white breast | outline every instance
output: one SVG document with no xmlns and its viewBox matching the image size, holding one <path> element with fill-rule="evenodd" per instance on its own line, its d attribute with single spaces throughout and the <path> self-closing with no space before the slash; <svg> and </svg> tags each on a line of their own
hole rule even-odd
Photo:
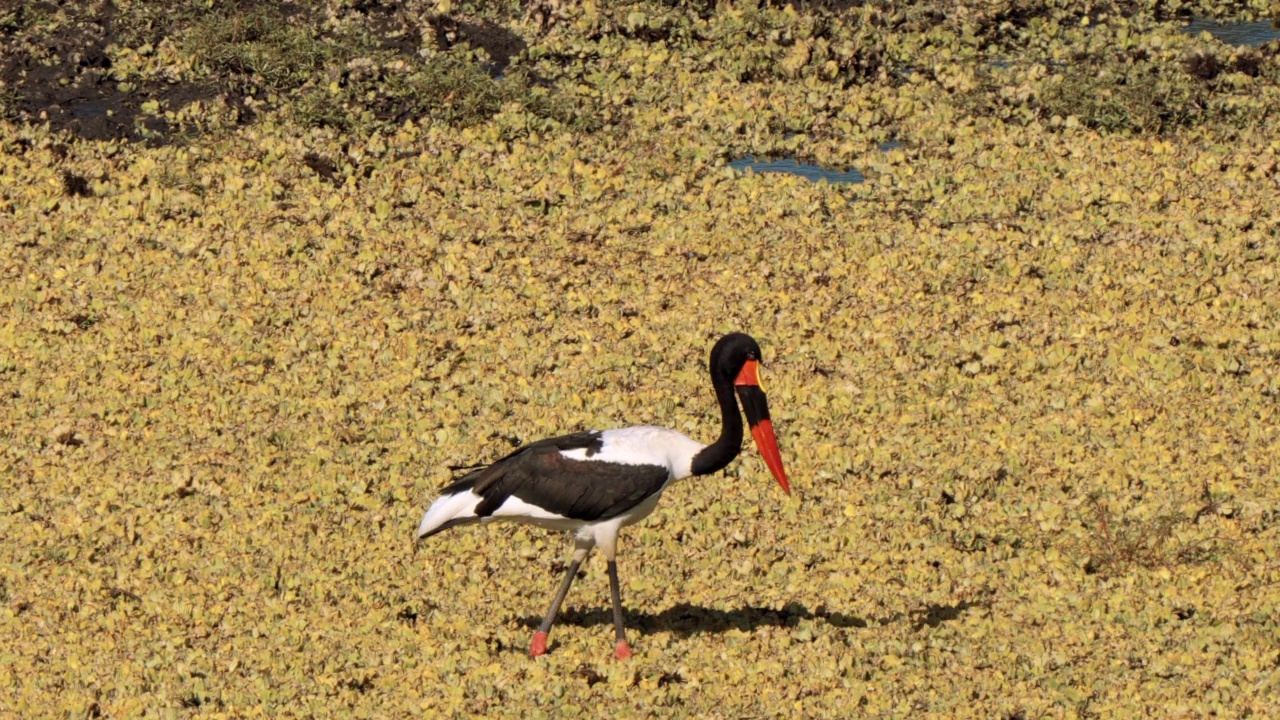
<svg viewBox="0 0 1280 720">
<path fill-rule="evenodd" d="M 608 462 L 635 465 L 655 465 L 668 468 L 671 482 L 690 476 L 692 459 L 704 446 L 680 432 L 655 426 L 634 426 L 626 428 L 607 430 L 600 433 L 602 444 L 600 451 L 588 456 L 588 449 L 584 448 L 561 451 L 562 456 L 577 460 Z"/>
</svg>

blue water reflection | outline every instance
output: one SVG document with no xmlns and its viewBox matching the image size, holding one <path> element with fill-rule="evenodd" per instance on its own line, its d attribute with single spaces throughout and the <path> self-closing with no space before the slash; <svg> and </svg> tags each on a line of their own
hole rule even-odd
<svg viewBox="0 0 1280 720">
<path fill-rule="evenodd" d="M 857 184 L 865 181 L 863 174 L 855 169 L 842 171 L 807 163 L 802 163 L 793 158 L 773 160 L 758 160 L 753 156 L 748 156 L 731 162 L 728 166 L 740 172 L 751 170 L 757 173 L 781 173 L 799 176 L 815 182 L 823 180 L 833 184 Z"/>
<path fill-rule="evenodd" d="M 1239 46 L 1255 47 L 1270 41 L 1280 39 L 1280 32 L 1271 21 L 1249 22 L 1235 22 L 1221 23 L 1207 19 L 1195 19 L 1181 29 L 1186 33 L 1195 35 L 1205 31 L 1224 43 Z"/>
</svg>

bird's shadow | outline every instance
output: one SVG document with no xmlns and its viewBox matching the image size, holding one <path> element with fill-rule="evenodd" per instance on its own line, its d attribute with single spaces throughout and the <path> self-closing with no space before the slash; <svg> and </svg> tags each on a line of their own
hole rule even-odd
<svg viewBox="0 0 1280 720">
<path fill-rule="evenodd" d="M 802 620 L 817 619 L 839 628 L 864 628 L 869 625 L 865 619 L 842 613 L 828 611 L 823 605 L 812 611 L 801 604 L 793 602 L 781 609 L 756 606 L 745 606 L 730 610 L 720 610 L 682 602 L 656 614 L 630 611 L 625 614 L 626 626 L 647 633 L 671 633 L 684 637 L 703 634 L 720 634 L 733 630 L 748 632 L 764 626 L 785 627 L 797 627 Z M 589 627 L 613 624 L 613 615 L 609 607 L 583 610 L 568 608 L 557 619 L 556 624 Z M 543 619 L 539 616 L 524 616 L 515 621 L 528 628 L 537 628 Z"/>
</svg>

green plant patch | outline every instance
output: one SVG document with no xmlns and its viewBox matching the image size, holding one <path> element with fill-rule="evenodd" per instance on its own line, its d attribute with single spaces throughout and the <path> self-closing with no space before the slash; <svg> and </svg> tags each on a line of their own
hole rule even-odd
<svg viewBox="0 0 1280 720">
<path fill-rule="evenodd" d="M 270 91 L 288 90 L 302 85 L 327 63 L 345 60 L 341 45 L 323 42 L 305 18 L 289 16 L 282 11 L 265 7 L 255 7 L 248 10 L 213 12 L 193 21 L 184 31 L 184 49 L 206 64 L 210 73 L 225 76 L 250 75 L 255 85 Z"/>
</svg>

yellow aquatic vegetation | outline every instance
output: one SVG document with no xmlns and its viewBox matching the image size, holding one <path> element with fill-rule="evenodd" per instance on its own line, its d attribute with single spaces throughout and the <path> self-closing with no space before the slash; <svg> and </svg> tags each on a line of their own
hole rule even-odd
<svg viewBox="0 0 1280 720">
<path fill-rule="evenodd" d="M 1155 66 L 1214 45 L 1158 18 L 1089 21 L 1130 41 L 1104 51 L 1086 34 L 1053 34 L 1082 18 L 1007 19 L 1021 55 L 1007 67 L 988 67 L 982 14 L 934 22 L 915 6 L 879 18 L 877 36 L 792 9 L 678 11 L 638 4 L 560 9 L 540 35 L 529 21 L 527 63 L 562 94 L 595 102 L 606 122 L 589 131 L 548 120 L 516 101 L 469 125 L 423 116 L 358 134 L 298 123 L 286 103 L 245 125 L 158 146 L 77 138 L 9 119 L 0 129 L 0 686 L 0 714 L 70 716 L 383 716 L 1020 717 L 1276 715 L 1280 333 L 1277 107 L 1273 50 L 1260 49 L 1259 70 L 1204 89 L 1153 69 L 1147 89 L 1192 88 L 1204 114 L 1118 123 L 1046 101 L 1073 44 L 1094 57 L 1141 47 Z M 649 520 L 624 532 L 620 557 L 635 658 L 623 664 L 608 656 L 607 578 L 594 558 L 573 591 L 547 657 L 527 658 L 527 642 L 558 579 L 568 543 L 558 534 L 509 524 L 457 529 L 414 547 L 414 529 L 449 468 L 497 458 L 517 443 L 572 430 L 653 422 L 710 441 L 717 416 L 703 368 L 711 340 L 732 329 L 750 332 L 764 347 L 771 410 L 794 495 L 778 494 L 761 459 L 748 452 L 721 474 L 676 485 Z M 866 184 L 835 185 L 726 167 L 745 154 L 790 154 L 866 173 Z M 723 61 L 707 55 L 749 42 L 769 44 Z M 912 67 L 902 49 L 931 53 Z"/>
</svg>

